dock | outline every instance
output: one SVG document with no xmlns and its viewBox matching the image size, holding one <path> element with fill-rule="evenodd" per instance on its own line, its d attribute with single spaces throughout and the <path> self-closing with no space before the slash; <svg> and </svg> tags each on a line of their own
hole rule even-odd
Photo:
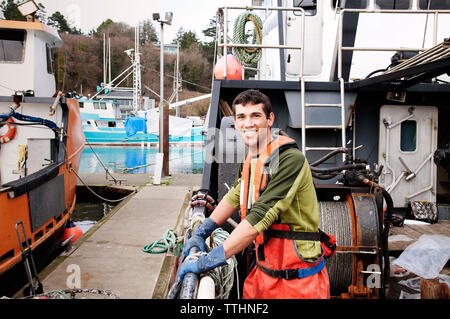
<svg viewBox="0 0 450 319">
<path fill-rule="evenodd" d="M 58 257 L 39 275 L 45 291 L 67 289 L 76 284 L 79 279 L 77 288 L 88 289 L 95 289 L 108 291 L 122 299 L 148 299 L 152 297 L 164 259 L 166 254 L 150 254 L 142 251 L 143 247 L 161 238 L 168 229 L 175 229 L 181 219 L 188 204 L 192 191 L 199 188 L 201 180 L 201 175 L 176 175 L 163 179 L 163 185 L 152 185 L 150 176 L 146 174 L 129 174 L 117 178 L 122 180 L 122 187 L 138 187 L 138 192 L 123 201 L 78 240 L 74 244 L 70 251 Z M 88 174 L 81 176 L 84 181 L 91 185 L 105 183 L 105 174 Z"/>
<path fill-rule="evenodd" d="M 202 174 L 174 175 L 163 179 L 161 185 L 153 185 L 149 174 L 114 174 L 116 182 L 103 174 L 85 174 L 81 176 L 84 182 L 91 186 L 108 186 L 136 190 L 136 193 L 126 198 L 78 240 L 69 251 L 62 254 L 57 258 L 39 274 L 45 292 L 73 288 L 77 288 L 107 291 L 122 299 L 156 299 L 165 298 L 169 280 L 172 274 L 167 273 L 166 269 L 173 269 L 175 257 L 171 253 L 151 254 L 143 252 L 142 248 L 160 239 L 168 229 L 178 229 L 183 220 L 192 192 L 200 188 Z M 444 219 L 435 224 L 421 225 L 406 225 L 391 228 L 389 239 L 389 254 L 397 256 L 423 234 L 433 234 L 450 235 L 450 220 Z M 391 287 L 388 298 L 398 299 L 402 289 L 407 289 L 397 284 L 398 278 L 391 277 Z M 450 268 L 448 263 L 441 273 L 450 275 Z"/>
</svg>

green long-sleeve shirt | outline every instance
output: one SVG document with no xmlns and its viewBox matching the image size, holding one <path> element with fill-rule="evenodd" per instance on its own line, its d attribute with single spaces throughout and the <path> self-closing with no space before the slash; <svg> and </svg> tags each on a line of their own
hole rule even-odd
<svg viewBox="0 0 450 319">
<path fill-rule="evenodd" d="M 247 213 L 246 220 L 260 233 L 269 228 L 275 221 L 290 225 L 292 231 L 317 232 L 319 224 L 319 214 L 317 198 L 309 165 L 305 157 L 301 151 L 296 148 L 291 148 L 284 151 L 270 163 L 270 180 L 265 190 L 257 200 L 252 204 L 251 208 Z M 306 260 L 311 261 L 319 257 L 321 253 L 320 241 L 308 241 L 296 240 L 297 251 L 300 257 Z M 229 191 L 224 197 L 231 205 L 237 209 L 240 205 L 240 200 L 241 172 L 239 172 L 238 177 Z M 252 160 L 250 179 L 250 185 L 253 185 L 254 169 L 256 162 L 256 158 Z M 253 199 L 251 188 L 248 198 Z"/>
</svg>

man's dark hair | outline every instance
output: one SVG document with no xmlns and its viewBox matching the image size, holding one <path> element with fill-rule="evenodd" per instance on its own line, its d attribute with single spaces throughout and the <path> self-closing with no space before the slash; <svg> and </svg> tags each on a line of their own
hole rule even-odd
<svg viewBox="0 0 450 319">
<path fill-rule="evenodd" d="M 266 117 L 270 117 L 269 116 L 272 111 L 272 108 L 270 100 L 266 95 L 257 90 L 251 89 L 249 89 L 238 94 L 234 100 L 232 104 L 232 109 L 234 116 L 235 114 L 235 105 L 239 104 L 243 105 L 248 104 L 254 105 L 262 103 L 263 105 L 263 109 L 266 116 Z"/>
</svg>

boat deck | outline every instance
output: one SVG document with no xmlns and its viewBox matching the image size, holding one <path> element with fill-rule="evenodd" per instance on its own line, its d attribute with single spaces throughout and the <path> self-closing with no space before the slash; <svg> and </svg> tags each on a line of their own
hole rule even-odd
<svg viewBox="0 0 450 319">
<path fill-rule="evenodd" d="M 152 297 L 161 267 L 165 258 L 165 254 L 150 254 L 142 251 L 143 247 L 161 238 L 168 229 L 174 229 L 188 204 L 192 190 L 198 188 L 201 180 L 201 175 L 178 175 L 170 177 L 168 185 L 162 184 L 161 186 L 145 185 L 135 195 L 121 203 L 103 219 L 99 222 L 78 240 L 68 254 L 59 257 L 39 275 L 45 291 L 67 289 L 69 284 L 76 283 L 75 278 L 77 267 L 80 275 L 80 288 L 108 290 L 122 299 L 147 299 Z M 134 185 L 142 185 L 150 182 L 149 175 L 139 174 L 134 174 L 123 184 Z M 91 185 L 104 183 L 105 174 L 89 174 L 81 177 Z"/>
<path fill-rule="evenodd" d="M 122 187 L 133 187 L 140 184 L 139 192 L 120 204 L 79 240 L 75 244 L 71 251 L 59 257 L 39 275 L 45 291 L 67 289 L 69 284 L 74 283 L 74 269 L 78 267 L 80 276 L 80 288 L 107 290 L 123 299 L 137 299 L 164 298 L 171 273 L 161 274 L 168 269 L 173 269 L 171 254 L 149 254 L 142 251 L 143 247 L 161 238 L 167 229 L 176 229 L 183 217 L 192 191 L 200 187 L 201 175 L 174 175 L 168 181 L 168 185 L 154 186 L 150 184 L 149 174 L 125 174 L 116 177 L 122 181 Z M 406 224 L 402 227 L 391 227 L 389 249 L 391 255 L 398 255 L 423 234 L 437 234 L 450 236 L 450 220 L 446 219 L 435 224 L 419 225 Z M 81 178 L 90 185 L 105 184 L 105 174 L 84 174 Z M 443 273 L 448 273 L 448 267 L 444 267 Z"/>
<path fill-rule="evenodd" d="M 406 249 L 410 245 L 418 240 L 420 236 L 424 234 L 435 235 L 441 235 L 450 237 L 450 220 L 446 219 L 443 219 L 434 224 L 405 224 L 401 227 L 393 227 L 390 229 L 389 244 L 389 252 L 400 252 Z"/>
</svg>

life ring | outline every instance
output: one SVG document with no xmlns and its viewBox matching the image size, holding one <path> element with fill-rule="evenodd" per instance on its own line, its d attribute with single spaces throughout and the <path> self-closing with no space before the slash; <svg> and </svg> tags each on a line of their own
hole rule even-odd
<svg viewBox="0 0 450 319">
<path fill-rule="evenodd" d="M 14 121 L 12 117 L 9 117 L 7 121 L 4 122 L 4 124 L 6 124 L 8 128 L 8 130 L 5 134 L 0 136 L 0 144 L 3 144 L 8 142 L 13 139 L 16 133 L 16 126 L 12 124 L 7 124 L 10 123 L 14 123 Z"/>
</svg>

